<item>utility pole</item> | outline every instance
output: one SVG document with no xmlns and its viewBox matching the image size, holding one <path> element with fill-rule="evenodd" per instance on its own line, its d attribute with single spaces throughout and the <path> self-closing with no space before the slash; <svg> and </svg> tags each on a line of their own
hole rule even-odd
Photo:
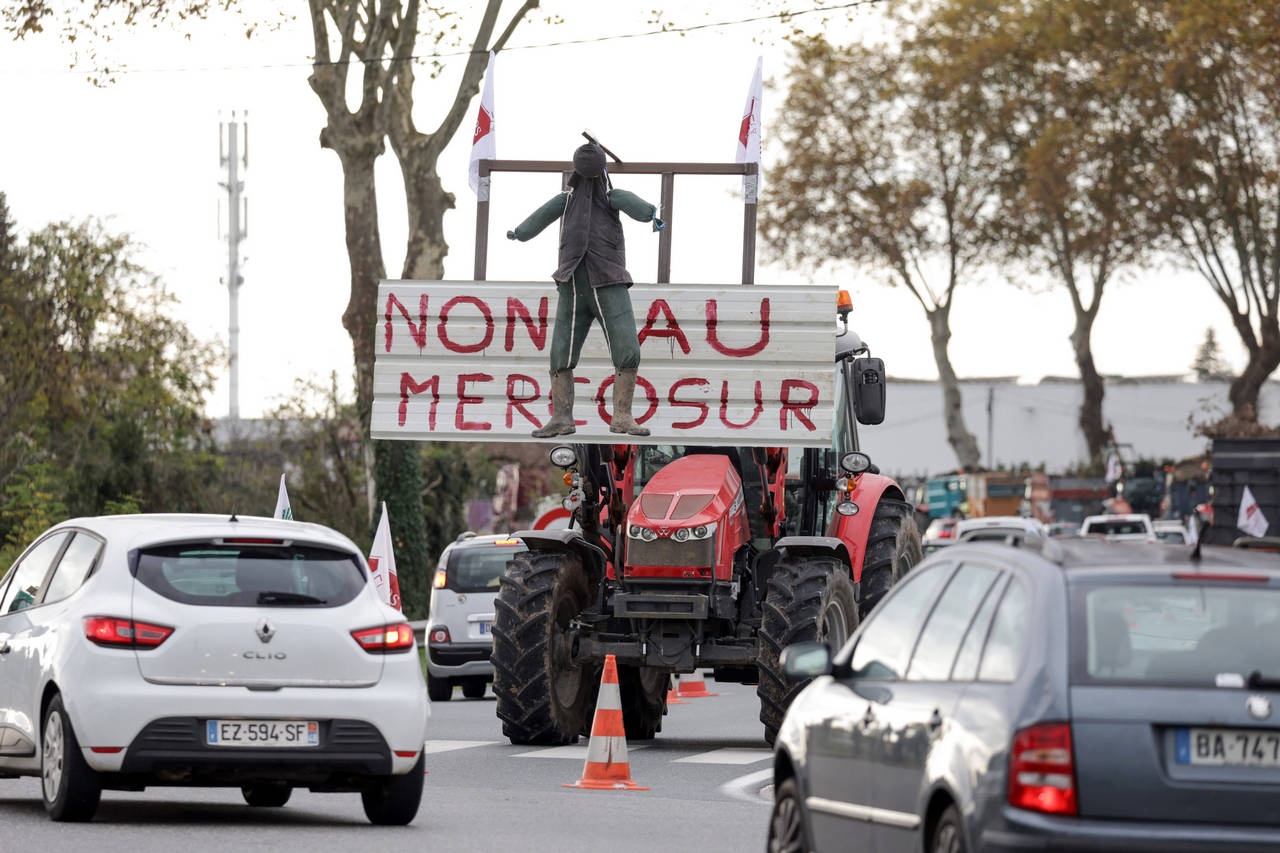
<svg viewBox="0 0 1280 853">
<path fill-rule="evenodd" d="M 995 469 L 994 450 L 994 386 L 988 386 L 988 392 L 986 409 L 987 419 L 987 468 L 991 469 Z"/>
<path fill-rule="evenodd" d="M 226 236 L 228 247 L 228 266 L 225 281 L 229 295 L 229 416 L 233 421 L 239 419 L 238 384 L 239 353 L 238 292 L 243 281 L 240 271 L 240 241 L 247 237 L 247 200 L 242 197 L 244 185 L 240 177 L 240 168 L 248 169 L 248 136 L 247 123 L 238 121 L 237 114 L 233 111 L 229 122 L 220 122 L 220 164 L 225 170 L 225 181 L 219 185 L 227 191 L 227 219 Z"/>
</svg>

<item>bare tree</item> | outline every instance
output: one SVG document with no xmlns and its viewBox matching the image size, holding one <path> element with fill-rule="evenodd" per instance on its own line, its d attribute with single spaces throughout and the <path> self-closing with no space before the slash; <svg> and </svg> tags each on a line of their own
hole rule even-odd
<svg viewBox="0 0 1280 853">
<path fill-rule="evenodd" d="M 1280 364 L 1280 145 L 1280 110 L 1274 93 L 1280 88 L 1280 66 L 1276 61 L 1276 47 L 1280 42 L 1280 18 L 1273 5 L 1229 0 L 1209 4 L 1179 0 L 1161 5 L 1162 16 L 1153 21 L 1167 37 L 1143 57 L 1162 73 L 1164 101 L 1152 121 L 1153 137 L 1160 143 L 1159 208 L 1177 253 L 1199 273 L 1225 308 L 1248 357 L 1243 370 L 1232 381 L 1228 393 L 1235 420 L 1256 420 L 1260 389 Z"/>
<path fill-rule="evenodd" d="M 993 206 L 986 159 L 991 152 L 973 115 L 981 110 L 978 90 L 936 74 L 935 43 L 912 37 L 893 44 L 834 46 L 820 35 L 792 40 L 795 55 L 780 123 L 782 156 L 770 173 L 761 216 L 764 246 L 778 259 L 793 262 L 864 262 L 889 273 L 889 284 L 905 287 L 925 311 L 942 392 L 947 436 L 961 467 L 978 468 L 981 459 L 977 440 L 965 425 L 958 381 L 949 357 L 950 315 L 956 288 L 975 273 L 991 238 L 985 221 Z"/>
<path fill-rule="evenodd" d="M 1111 438 L 1103 418 L 1105 383 L 1093 357 L 1092 333 L 1107 286 L 1127 270 L 1136 269 L 1151 250 L 1153 226 L 1148 212 L 1152 166 L 1145 108 L 1154 98 L 1152 77 L 1132 45 L 1147 33 L 1135 23 L 1142 15 L 1143 0 L 1117 0 L 1102 5 L 1091 0 L 1032 0 L 994 5 L 979 0 L 949 0 L 929 23 L 951 36 L 950 59 L 942 59 L 956 75 L 984 88 L 993 107 L 982 119 L 1007 154 L 991 175 L 1002 195 L 997 237 L 1004 254 L 1050 276 L 1069 294 L 1075 321 L 1070 340 L 1084 393 L 1077 419 L 1091 460 L 1100 460 Z"/>
</svg>

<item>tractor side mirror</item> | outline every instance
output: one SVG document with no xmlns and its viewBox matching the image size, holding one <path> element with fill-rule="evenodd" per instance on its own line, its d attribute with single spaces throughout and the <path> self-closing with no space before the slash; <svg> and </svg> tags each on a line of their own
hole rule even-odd
<svg viewBox="0 0 1280 853">
<path fill-rule="evenodd" d="M 855 414 L 859 423 L 866 425 L 876 425 L 882 423 L 885 417 L 886 399 L 884 364 L 881 358 L 863 357 L 852 360 L 852 372 Z"/>
</svg>

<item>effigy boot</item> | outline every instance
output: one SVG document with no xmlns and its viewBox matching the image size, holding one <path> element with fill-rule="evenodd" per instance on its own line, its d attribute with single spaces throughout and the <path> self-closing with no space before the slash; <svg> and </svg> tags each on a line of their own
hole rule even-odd
<svg viewBox="0 0 1280 853">
<path fill-rule="evenodd" d="M 532 432 L 532 437 L 540 438 L 571 434 L 577 431 L 573 416 L 574 394 L 574 384 L 573 373 L 570 369 L 551 373 L 552 384 L 551 393 L 553 411 L 552 418 L 542 427 Z"/>
<path fill-rule="evenodd" d="M 650 430 L 639 425 L 632 416 L 632 409 L 637 370 L 633 368 L 616 370 L 613 388 L 613 416 L 609 431 L 616 433 L 643 436 L 650 435 Z"/>
</svg>

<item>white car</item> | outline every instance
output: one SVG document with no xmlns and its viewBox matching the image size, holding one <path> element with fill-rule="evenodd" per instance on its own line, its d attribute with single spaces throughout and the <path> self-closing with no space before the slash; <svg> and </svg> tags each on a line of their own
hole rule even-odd
<svg viewBox="0 0 1280 853">
<path fill-rule="evenodd" d="M 1033 517 L 1015 516 L 985 516 L 958 520 L 954 533 L 956 541 L 969 541 L 977 539 L 987 541 L 1001 540 L 1013 536 L 1047 538 L 1047 531 L 1044 524 Z"/>
<path fill-rule="evenodd" d="M 1185 545 L 1190 544 L 1189 528 L 1185 524 L 1175 519 L 1155 519 L 1153 523 L 1153 529 L 1158 540 L 1167 544 L 1174 544 Z"/>
<path fill-rule="evenodd" d="M 412 628 L 399 612 L 381 601 L 359 549 L 346 537 L 318 524 L 231 515 L 123 515 L 69 520 L 47 530 L 25 551 L 0 582 L 0 775 L 40 776 L 45 808 L 54 821 L 91 821 L 103 789 L 137 790 L 154 785 L 239 787 L 249 806 L 282 807 L 295 787 L 361 794 L 366 815 L 374 824 L 405 825 L 416 815 L 423 790 L 424 743 L 429 706 Z"/>
<path fill-rule="evenodd" d="M 481 699 L 493 678 L 493 668 L 490 660 L 493 644 L 491 629 L 501 578 L 514 554 L 527 550 L 522 540 L 506 535 L 478 535 L 467 531 L 442 551 L 433 581 L 426 632 L 427 689 L 431 701 L 450 701 L 454 686 L 460 686 L 465 699 Z"/>
<path fill-rule="evenodd" d="M 1153 543 L 1157 541 L 1155 530 L 1149 515 L 1142 513 L 1127 513 L 1125 514 L 1108 514 L 1089 516 L 1082 521 L 1079 533 L 1083 536 L 1101 536 L 1110 541 L 1128 542 L 1132 541 Z"/>
</svg>

